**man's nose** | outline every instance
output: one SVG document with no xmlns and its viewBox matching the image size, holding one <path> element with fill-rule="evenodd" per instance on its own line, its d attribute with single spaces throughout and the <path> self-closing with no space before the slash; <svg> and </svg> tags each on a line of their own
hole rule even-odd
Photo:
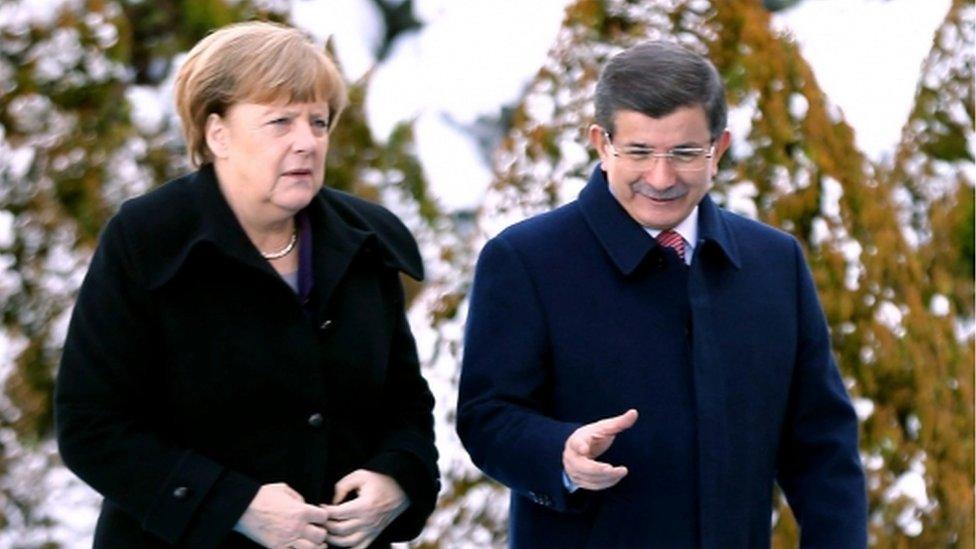
<svg viewBox="0 0 976 549">
<path fill-rule="evenodd" d="M 676 181 L 676 175 L 673 167 L 667 157 L 654 157 L 652 162 L 642 171 L 642 180 L 649 185 L 657 189 L 665 189 L 674 185 Z"/>
</svg>

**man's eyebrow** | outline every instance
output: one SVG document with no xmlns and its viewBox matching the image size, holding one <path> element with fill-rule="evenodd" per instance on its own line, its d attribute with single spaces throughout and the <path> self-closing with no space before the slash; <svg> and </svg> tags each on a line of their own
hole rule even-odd
<svg viewBox="0 0 976 549">
<path fill-rule="evenodd" d="M 644 150 L 649 151 L 655 148 L 643 142 L 628 142 L 622 144 L 620 148 L 626 148 L 630 150 Z"/>
<path fill-rule="evenodd" d="M 657 149 L 642 142 L 630 142 L 623 144 L 619 147 L 621 150 L 638 151 L 656 151 Z M 690 141 L 678 144 L 668 149 L 669 150 L 682 149 L 707 149 L 709 146 L 693 141 Z"/>
</svg>

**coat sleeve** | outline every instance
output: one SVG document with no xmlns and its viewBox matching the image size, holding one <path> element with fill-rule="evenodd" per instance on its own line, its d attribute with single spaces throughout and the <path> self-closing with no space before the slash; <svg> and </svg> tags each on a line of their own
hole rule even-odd
<svg viewBox="0 0 976 549">
<path fill-rule="evenodd" d="M 810 273 L 798 244 L 793 243 L 798 281 L 798 352 L 790 390 L 790 399 L 778 461 L 778 481 L 800 526 L 801 547 L 862 548 L 867 544 L 867 502 L 864 476 L 858 452 L 858 421 L 831 353 L 831 346 L 826 322 Z"/>
<path fill-rule="evenodd" d="M 381 415 L 387 426 L 380 452 L 365 464 L 363 468 L 392 477 L 410 499 L 410 506 L 383 532 L 382 541 L 406 541 L 418 536 L 435 507 L 440 485 L 434 436 L 433 413 L 434 399 L 421 373 L 414 339 L 405 314 L 402 286 L 397 278 L 395 283 L 398 291 L 396 304 L 398 319 L 393 338 L 387 375 L 384 384 L 382 401 L 385 407 Z"/>
<path fill-rule="evenodd" d="M 169 543 L 187 547 L 215 547 L 231 530 L 259 489 L 258 483 L 168 439 L 160 419 L 166 410 L 151 410 L 157 398 L 148 380 L 151 361 L 149 298 L 129 258 L 123 224 L 117 216 L 107 225 L 81 288 L 68 330 L 55 389 L 56 428 L 60 453 L 66 465 L 92 487 L 139 522 L 143 529 Z"/>
<path fill-rule="evenodd" d="M 557 420 L 547 415 L 553 380 L 545 315 L 533 281 L 514 247 L 501 236 L 487 242 L 479 258 L 470 300 L 458 402 L 457 430 L 463 444 L 480 469 L 518 494 L 542 505 L 561 511 L 573 511 L 581 508 L 583 490 L 570 494 L 563 483 L 562 454 L 566 439 L 581 425 Z"/>
</svg>

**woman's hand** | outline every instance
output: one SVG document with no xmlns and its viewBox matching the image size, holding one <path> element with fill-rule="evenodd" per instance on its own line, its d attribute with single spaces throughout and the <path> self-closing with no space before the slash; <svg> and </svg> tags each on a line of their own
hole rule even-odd
<svg viewBox="0 0 976 549">
<path fill-rule="evenodd" d="M 325 508 L 306 504 L 301 495 L 284 483 L 262 485 L 249 506 L 233 528 L 261 546 L 272 548 L 315 549 L 325 548 L 326 531 L 324 526 L 328 518 L 328 512 Z"/>
<path fill-rule="evenodd" d="M 328 512 L 328 519 L 325 525 L 328 532 L 326 539 L 329 545 L 360 548 L 368 547 L 391 522 L 409 506 L 409 500 L 396 481 L 385 475 L 361 469 L 352 472 L 338 481 L 335 487 L 335 496 L 332 505 L 323 506 Z M 351 493 L 355 493 L 355 498 L 341 504 Z"/>
</svg>

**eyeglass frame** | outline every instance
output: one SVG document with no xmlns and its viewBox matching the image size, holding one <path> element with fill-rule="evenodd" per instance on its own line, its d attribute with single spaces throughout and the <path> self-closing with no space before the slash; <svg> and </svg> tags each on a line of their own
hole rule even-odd
<svg viewBox="0 0 976 549">
<path fill-rule="evenodd" d="M 640 153 L 647 156 L 646 160 L 662 158 L 666 159 L 666 164 L 672 169 L 678 172 L 689 173 L 693 173 L 703 171 L 707 166 L 707 161 L 713 158 L 715 154 L 715 143 L 714 139 L 709 142 L 709 146 L 707 149 L 703 147 L 676 147 L 665 152 L 658 152 L 651 148 L 647 148 Z M 697 156 L 693 159 L 704 158 L 706 162 L 700 167 L 692 169 L 682 168 L 681 164 L 676 164 L 674 160 L 676 157 L 673 151 L 681 149 L 691 151 L 700 151 L 704 154 Z M 603 134 L 610 149 L 612 154 L 616 158 L 622 158 L 634 162 L 640 162 L 628 156 L 626 151 L 622 152 L 615 147 L 612 142 L 612 137 L 609 131 L 603 128 Z M 656 164 L 652 163 L 648 166 L 653 166 Z"/>
</svg>

